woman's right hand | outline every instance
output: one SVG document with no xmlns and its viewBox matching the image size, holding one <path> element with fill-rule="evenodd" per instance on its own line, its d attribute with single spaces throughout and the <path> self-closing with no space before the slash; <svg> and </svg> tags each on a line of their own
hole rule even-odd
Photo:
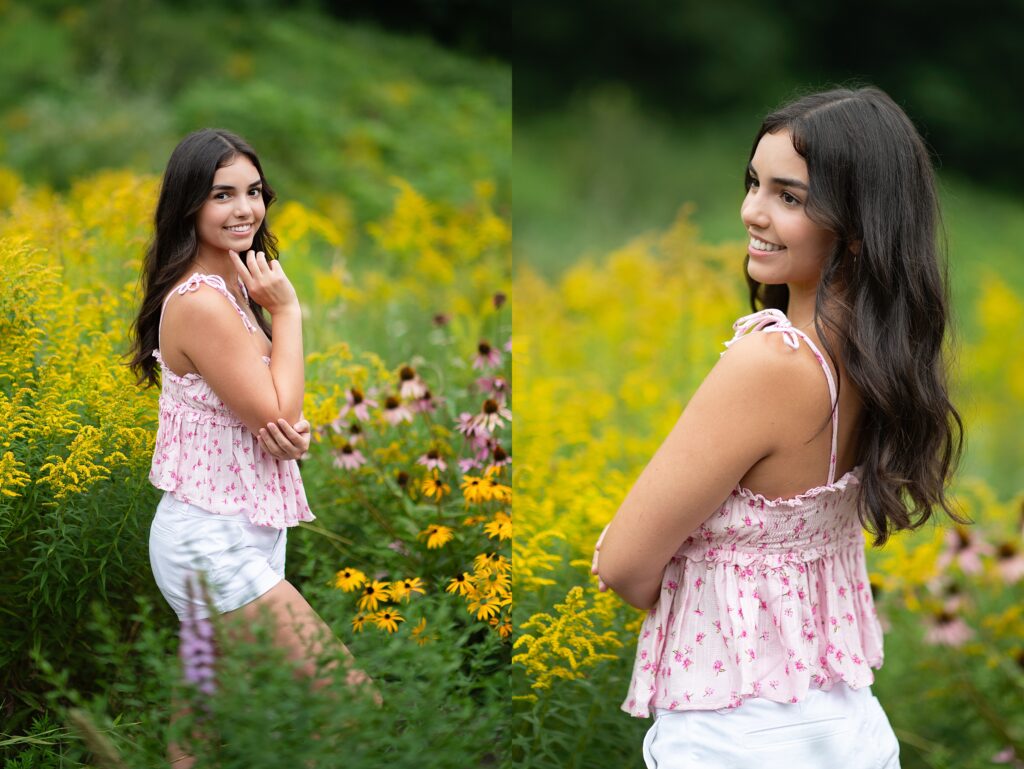
<svg viewBox="0 0 1024 769">
<path fill-rule="evenodd" d="M 592 560 L 591 574 L 598 575 L 598 588 L 600 592 L 604 592 L 608 590 L 608 586 L 604 582 L 599 575 L 599 552 L 606 533 L 610 525 L 610 523 L 604 527 L 595 545 Z"/>
<path fill-rule="evenodd" d="M 250 297 L 272 315 L 283 311 L 300 309 L 297 295 L 278 260 L 272 260 L 268 263 L 264 252 L 247 251 L 245 264 L 237 252 L 229 250 L 229 255 Z"/>
</svg>

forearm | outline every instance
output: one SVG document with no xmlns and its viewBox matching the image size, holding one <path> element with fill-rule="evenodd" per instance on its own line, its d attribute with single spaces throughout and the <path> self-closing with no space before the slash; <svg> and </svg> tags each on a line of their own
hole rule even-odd
<svg viewBox="0 0 1024 769">
<path fill-rule="evenodd" d="M 275 312 L 272 316 L 272 327 L 273 337 L 270 370 L 278 400 L 279 411 L 290 424 L 298 422 L 301 417 L 304 394 L 304 361 L 302 339 L 301 313 L 297 304 L 294 309 L 290 308 Z"/>
</svg>

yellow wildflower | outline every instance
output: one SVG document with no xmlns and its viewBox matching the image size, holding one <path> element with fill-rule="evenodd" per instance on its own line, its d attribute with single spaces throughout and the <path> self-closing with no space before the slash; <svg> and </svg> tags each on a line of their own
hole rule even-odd
<svg viewBox="0 0 1024 769">
<path fill-rule="evenodd" d="M 472 584 L 470 580 L 470 576 L 466 571 L 450 580 L 449 584 L 446 588 L 446 592 L 451 593 L 457 593 L 464 596 L 468 594 L 473 588 Z"/>
<path fill-rule="evenodd" d="M 512 491 L 509 486 L 501 484 L 491 476 L 484 480 L 484 484 L 488 498 L 503 502 L 507 502 L 511 500 L 512 495 Z"/>
<path fill-rule="evenodd" d="M 440 501 L 444 496 L 450 492 L 450 486 L 444 483 L 440 478 L 433 476 L 429 476 L 422 481 L 421 487 L 424 494 L 428 497 Z"/>
<path fill-rule="evenodd" d="M 511 517 L 505 511 L 500 511 L 495 514 L 494 520 L 484 526 L 485 532 L 492 538 L 496 537 L 500 540 L 510 539 L 512 535 L 512 528 Z"/>
<path fill-rule="evenodd" d="M 347 567 L 337 572 L 335 580 L 335 587 L 347 592 L 357 589 L 363 585 L 367 579 L 365 574 L 359 570 Z"/>
<path fill-rule="evenodd" d="M 489 620 L 489 624 L 497 631 L 500 637 L 504 640 L 510 637 L 513 631 L 513 627 L 510 616 L 506 616 L 500 617 L 493 617 Z"/>
<path fill-rule="evenodd" d="M 452 529 L 446 526 L 438 524 L 433 524 L 418 535 L 421 539 L 426 537 L 428 549 L 436 549 L 442 547 L 454 538 Z"/>
<path fill-rule="evenodd" d="M 463 477 L 463 481 L 460 487 L 467 503 L 476 503 L 490 500 L 489 491 L 483 480 L 477 477 L 467 475 Z"/>
<path fill-rule="evenodd" d="M 397 631 L 399 622 L 404 622 L 404 620 L 396 610 L 388 608 L 373 614 L 372 619 L 378 628 L 393 633 Z"/>
<path fill-rule="evenodd" d="M 364 587 L 363 593 L 358 602 L 358 608 L 362 611 L 376 611 L 378 607 L 379 602 L 390 600 L 390 596 L 389 583 L 375 580 L 374 580 Z"/>
<path fill-rule="evenodd" d="M 496 552 L 484 553 L 477 555 L 474 559 L 474 567 L 477 572 L 482 572 L 493 569 L 503 572 L 507 572 L 510 568 L 510 564 L 507 558 Z"/>
<path fill-rule="evenodd" d="M 424 616 L 410 632 L 411 635 L 418 645 L 423 646 L 434 639 L 425 632 L 426 626 L 426 619 Z"/>
<path fill-rule="evenodd" d="M 355 615 L 351 621 L 353 628 L 354 632 L 360 632 L 363 630 L 367 616 L 361 613 L 356 615 Z"/>
</svg>

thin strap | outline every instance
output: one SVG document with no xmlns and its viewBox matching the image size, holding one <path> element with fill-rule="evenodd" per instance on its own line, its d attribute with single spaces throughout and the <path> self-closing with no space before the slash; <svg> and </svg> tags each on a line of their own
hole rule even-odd
<svg viewBox="0 0 1024 769">
<path fill-rule="evenodd" d="M 833 375 L 822 354 L 806 333 L 793 327 L 787 317 L 778 309 L 770 308 L 740 318 L 733 325 L 734 337 L 725 343 L 726 348 L 749 333 L 757 331 L 774 332 L 782 334 L 785 343 L 793 349 L 798 349 L 800 338 L 804 341 L 815 355 L 825 374 L 829 389 L 832 408 L 832 436 L 827 485 L 833 485 L 837 460 L 838 422 L 839 417 L 836 385 Z"/>
<path fill-rule="evenodd" d="M 222 277 L 218 275 L 203 274 L 196 272 L 186 281 L 169 292 L 163 303 L 158 328 L 158 349 L 162 349 L 162 341 L 161 336 L 164 311 L 170 298 L 176 294 L 184 295 L 185 293 L 197 291 L 200 285 L 205 283 L 223 294 L 231 303 L 242 319 L 244 325 L 250 333 L 255 333 L 255 328 L 247 316 L 238 304 L 228 289 Z"/>
</svg>

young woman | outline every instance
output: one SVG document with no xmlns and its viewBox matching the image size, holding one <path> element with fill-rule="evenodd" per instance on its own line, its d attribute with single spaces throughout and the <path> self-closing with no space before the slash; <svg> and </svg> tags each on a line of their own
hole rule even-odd
<svg viewBox="0 0 1024 769">
<path fill-rule="evenodd" d="M 188 135 L 173 151 L 164 176 L 156 212 L 154 237 L 146 256 L 142 278 L 144 298 L 135 326 L 133 367 L 148 386 L 162 381 L 158 430 L 150 479 L 164 493 L 151 527 L 150 561 L 158 587 L 183 623 L 209 617 L 199 578 L 201 573 L 216 612 L 241 618 L 243 626 L 267 610 L 276 623 L 275 641 L 311 675 L 324 644 L 336 642 L 325 624 L 284 576 L 286 531 L 300 522 L 313 520 L 296 461 L 309 445 L 309 425 L 301 417 L 304 383 L 300 306 L 295 291 L 276 257 L 276 241 L 266 225 L 266 209 L 275 199 L 254 150 L 239 137 L 222 130 L 205 129 Z M 358 683 L 366 678 L 355 671 L 349 682 Z"/>
<path fill-rule="evenodd" d="M 749 236 L 746 270 L 753 313 L 735 321 L 733 338 L 627 496 L 598 543 L 593 565 L 601 580 L 634 606 L 650 610 L 641 630 L 631 687 L 623 709 L 638 717 L 656 716 L 642 748 L 648 767 L 833 767 L 879 769 L 898 767 L 898 741 L 870 686 L 883 659 L 882 632 L 874 609 L 864 557 L 864 528 L 882 545 L 893 531 L 919 527 L 937 507 L 959 520 L 944 492 L 962 451 L 963 425 L 948 396 L 943 350 L 948 304 L 944 267 L 935 243 L 939 218 L 933 173 L 925 146 L 905 113 L 882 91 L 865 88 L 812 94 L 787 105 L 763 120 L 749 160 L 741 217 Z"/>
</svg>

